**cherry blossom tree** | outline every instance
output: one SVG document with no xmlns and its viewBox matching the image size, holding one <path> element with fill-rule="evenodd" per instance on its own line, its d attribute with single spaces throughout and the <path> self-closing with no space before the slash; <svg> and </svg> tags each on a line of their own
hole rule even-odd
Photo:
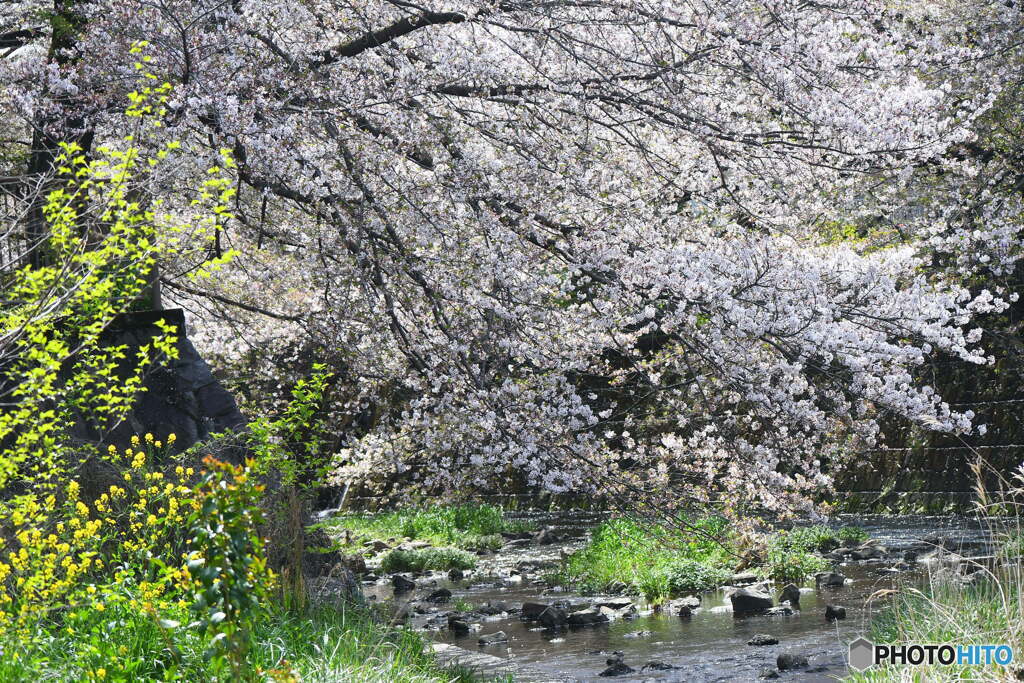
<svg viewBox="0 0 1024 683">
<path fill-rule="evenodd" d="M 147 69 L 176 85 L 164 129 L 191 149 L 192 167 L 152 177 L 150 191 L 173 204 L 184 179 L 202 174 L 227 147 L 237 163 L 237 222 L 218 235 L 209 256 L 235 249 L 239 256 L 201 289 L 180 277 L 201 264 L 195 257 L 162 264 L 165 296 L 190 310 L 198 344 L 223 365 L 246 366 L 267 384 L 289 381 L 307 356 L 330 362 L 340 379 L 334 410 L 339 481 L 403 481 L 428 488 L 461 488 L 514 478 L 555 491 L 600 491 L 679 502 L 721 498 L 785 509 L 802 504 L 844 460 L 877 440 L 879 417 L 898 414 L 934 429 L 969 431 L 972 414 L 955 412 L 914 371 L 933 353 L 986 363 L 970 318 L 1006 306 L 1003 292 L 965 287 L 964 274 L 1008 272 L 1019 258 L 1021 197 L 1010 161 L 989 167 L 979 161 L 1019 83 L 1021 9 L 996 0 L 908 3 L 854 0 L 820 3 L 792 0 L 555 0 L 412 2 L 401 0 L 102 0 L 44 4 L 28 0 L 3 6 L 2 116 L 29 151 L 10 181 L 43 182 L 50 140 L 106 141 L 135 74 L 128 46 L 146 40 Z"/>
</svg>

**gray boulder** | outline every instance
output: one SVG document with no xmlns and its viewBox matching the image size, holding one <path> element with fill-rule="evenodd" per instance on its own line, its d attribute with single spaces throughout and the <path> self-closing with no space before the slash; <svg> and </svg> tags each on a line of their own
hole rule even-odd
<svg viewBox="0 0 1024 683">
<path fill-rule="evenodd" d="M 779 602 L 787 602 L 795 609 L 800 609 L 800 590 L 795 584 L 789 583 L 782 590 L 778 598 Z"/>
<path fill-rule="evenodd" d="M 600 673 L 599 676 L 604 677 L 614 677 L 632 674 L 635 670 L 620 661 L 613 664 Z"/>
<path fill-rule="evenodd" d="M 755 646 L 764 646 L 775 645 L 779 643 L 779 640 L 775 637 L 768 634 L 755 634 L 747 643 L 748 645 Z"/>
<path fill-rule="evenodd" d="M 826 606 L 825 615 L 826 620 L 831 621 L 843 620 L 846 619 L 846 608 L 842 606 L 836 606 L 830 604 Z"/>
<path fill-rule="evenodd" d="M 734 614 L 739 615 L 756 614 L 763 613 L 772 608 L 773 604 L 772 598 L 768 595 L 764 593 L 745 588 L 739 588 L 730 595 Z"/>
<path fill-rule="evenodd" d="M 544 627 L 548 629 L 556 629 L 564 626 L 569 623 L 567 613 L 562 609 L 554 607 L 548 607 L 538 616 L 537 621 Z"/>
<path fill-rule="evenodd" d="M 804 668 L 808 666 L 808 659 L 805 655 L 793 653 L 780 653 L 777 658 L 777 668 L 782 671 Z"/>
<path fill-rule="evenodd" d="M 494 633 L 481 636 L 478 640 L 479 646 L 488 646 L 508 642 L 508 637 L 502 630 Z"/>
<path fill-rule="evenodd" d="M 818 586 L 835 587 L 840 587 L 845 585 L 846 581 L 846 577 L 843 575 L 836 572 L 822 572 L 815 575 L 816 583 Z"/>
<path fill-rule="evenodd" d="M 399 574 L 392 575 L 392 584 L 396 593 L 402 593 L 412 591 L 417 586 L 414 582 Z"/>
<path fill-rule="evenodd" d="M 602 623 L 607 623 L 609 620 L 607 616 L 598 610 L 590 609 L 578 611 L 568 615 L 567 623 L 570 625 L 581 626 L 592 625 Z"/>
<path fill-rule="evenodd" d="M 537 620 L 543 612 L 549 608 L 549 605 L 544 603 L 524 602 L 521 609 L 521 616 L 524 620 L 533 621 Z"/>
</svg>

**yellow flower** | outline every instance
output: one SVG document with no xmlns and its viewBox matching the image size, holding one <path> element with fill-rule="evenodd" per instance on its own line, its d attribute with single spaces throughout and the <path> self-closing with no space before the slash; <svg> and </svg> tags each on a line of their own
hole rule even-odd
<svg viewBox="0 0 1024 683">
<path fill-rule="evenodd" d="M 144 438 L 147 443 L 152 443 L 154 439 L 153 435 L 150 433 L 146 433 Z"/>
<path fill-rule="evenodd" d="M 94 604 L 94 609 L 97 611 L 101 612 L 105 610 L 105 606 L 103 602 L 98 602 Z"/>
<path fill-rule="evenodd" d="M 170 433 L 167 437 L 168 444 L 169 443 L 174 443 L 176 440 L 176 434 L 174 433 Z"/>
<path fill-rule="evenodd" d="M 117 453 L 117 449 L 115 445 L 111 443 L 108 447 L 108 451 L 111 455 L 115 455 Z"/>
<path fill-rule="evenodd" d="M 155 445 L 156 448 L 162 448 L 162 444 L 163 445 L 161 441 L 157 440 L 154 445 Z"/>
<path fill-rule="evenodd" d="M 96 677 L 101 679 L 106 677 L 106 672 L 105 668 L 98 668 L 95 672 Z"/>
<path fill-rule="evenodd" d="M 134 434 L 131 438 L 131 442 L 134 446 L 138 446 L 140 442 L 139 436 L 135 435 Z"/>
</svg>

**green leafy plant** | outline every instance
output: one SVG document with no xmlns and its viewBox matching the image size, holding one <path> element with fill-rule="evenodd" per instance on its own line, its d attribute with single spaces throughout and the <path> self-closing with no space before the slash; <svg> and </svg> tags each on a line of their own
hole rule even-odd
<svg viewBox="0 0 1024 683">
<path fill-rule="evenodd" d="M 255 467 L 262 475 L 270 475 L 281 480 L 272 520 L 278 531 L 272 536 L 280 548 L 274 555 L 279 558 L 281 598 L 285 605 L 298 609 L 305 607 L 307 598 L 303 572 L 303 559 L 306 553 L 307 529 L 307 509 L 312 490 L 322 482 L 329 462 L 323 411 L 328 383 L 332 376 L 322 364 L 316 364 L 310 377 L 298 380 L 291 390 L 291 400 L 279 416 L 258 418 L 250 426 L 248 433 L 249 448 L 255 453 Z"/>
<path fill-rule="evenodd" d="M 212 635 L 210 654 L 215 663 L 220 657 L 230 664 L 233 678 L 239 681 L 248 670 L 247 657 L 251 642 L 251 626 L 265 606 L 272 579 L 263 556 L 263 540 L 256 531 L 264 520 L 259 505 L 263 488 L 251 480 L 251 463 L 240 468 L 208 457 L 204 461 L 205 471 L 196 490 L 202 505 L 189 517 L 190 529 L 189 552 L 186 566 L 192 582 L 192 607 L 197 619 L 189 626 Z"/>
<path fill-rule="evenodd" d="M 857 544 L 865 542 L 869 539 L 868 533 L 862 528 L 854 526 L 843 526 L 838 530 L 837 535 L 840 541 L 849 544 Z"/>
<path fill-rule="evenodd" d="M 762 564 L 758 569 L 758 574 L 781 583 L 803 583 L 816 573 L 827 570 L 831 567 L 831 563 L 824 559 L 803 550 L 794 549 L 783 545 L 773 544 L 769 548 Z"/>
</svg>

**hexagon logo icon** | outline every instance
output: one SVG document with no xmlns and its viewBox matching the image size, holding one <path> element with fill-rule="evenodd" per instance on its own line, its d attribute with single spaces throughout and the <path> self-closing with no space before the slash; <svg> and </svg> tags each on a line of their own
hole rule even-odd
<svg viewBox="0 0 1024 683">
<path fill-rule="evenodd" d="M 873 652 L 875 645 L 863 637 L 860 637 L 850 643 L 849 648 L 849 667 L 858 672 L 862 672 L 873 666 L 874 662 Z"/>
</svg>

